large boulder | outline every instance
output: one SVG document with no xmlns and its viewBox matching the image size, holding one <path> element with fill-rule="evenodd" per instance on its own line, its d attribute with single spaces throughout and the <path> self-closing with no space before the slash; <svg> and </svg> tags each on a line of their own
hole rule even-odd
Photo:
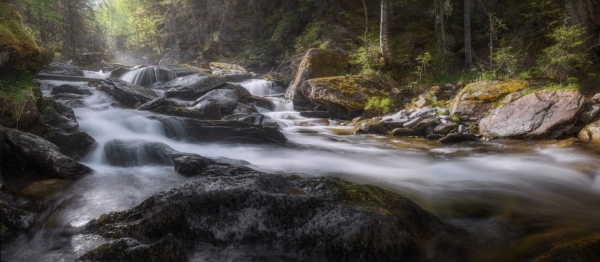
<svg viewBox="0 0 600 262">
<path fill-rule="evenodd" d="M 134 108 L 136 104 L 143 104 L 148 102 L 158 97 L 158 95 L 153 91 L 149 89 L 140 86 L 134 85 L 122 80 L 116 79 L 105 79 L 101 84 L 102 90 L 108 93 L 124 105 L 129 107 Z"/>
<path fill-rule="evenodd" d="M 211 165 L 203 172 L 203 176 L 178 188 L 156 194 L 132 209 L 103 215 L 84 226 L 83 232 L 116 239 L 131 238 L 143 243 L 149 243 L 171 235 L 175 238 L 188 243 L 204 243 L 201 248 L 206 248 L 206 244 L 239 254 L 246 260 L 259 253 L 264 258 L 275 258 L 279 261 L 288 259 L 304 261 L 437 261 L 447 257 L 457 261 L 465 258 L 455 253 L 459 242 L 443 236 L 453 230 L 411 201 L 401 196 L 370 185 L 358 185 L 336 178 L 313 178 L 309 179 L 260 173 L 248 168 L 217 165 Z M 179 250 L 174 246 L 173 252 Z"/>
<path fill-rule="evenodd" d="M 481 134 L 488 137 L 515 138 L 531 138 L 535 139 L 546 138 L 557 138 L 561 136 L 568 130 L 574 126 L 582 109 L 584 101 L 584 97 L 578 90 L 561 90 L 555 91 L 545 90 L 527 95 L 513 102 L 501 106 L 493 111 L 485 118 L 480 121 L 479 129 Z"/>
<path fill-rule="evenodd" d="M 548 252 L 535 259 L 534 262 L 573 262 L 571 261 L 585 262 L 600 261 L 600 238 L 596 237 L 597 238 L 586 239 L 577 241 L 559 246 L 554 248 Z"/>
<path fill-rule="evenodd" d="M 578 136 L 580 140 L 588 142 L 600 142 L 600 114 L 599 114 L 587 125 L 581 130 Z"/>
<path fill-rule="evenodd" d="M 277 126 L 255 126 L 244 122 L 234 121 L 215 121 L 199 120 L 187 118 L 156 116 L 149 117 L 155 119 L 161 122 L 165 129 L 165 135 L 170 138 L 192 142 L 208 142 L 231 143 L 258 144 L 282 144 L 287 142 L 286 138 L 279 130 Z"/>
<path fill-rule="evenodd" d="M 43 138 L 54 144 L 59 148 L 60 152 L 69 157 L 75 160 L 80 160 L 90 153 L 94 149 L 97 144 L 94 138 L 85 132 L 77 131 L 69 133 L 62 130 L 51 127 L 48 127 L 47 131 L 44 135 Z"/>
<path fill-rule="evenodd" d="M 239 101 L 240 103 L 240 98 L 238 94 L 232 90 L 228 89 L 216 89 L 218 90 L 213 90 L 207 93 L 203 96 L 196 100 L 192 106 L 195 106 L 204 102 L 209 101 L 213 101 L 217 103 L 222 114 L 225 115 L 229 115 L 233 113 L 233 112 L 237 107 Z"/>
<path fill-rule="evenodd" d="M 190 101 L 194 101 L 208 92 L 226 84 L 227 80 L 221 76 L 198 74 L 194 74 L 188 76 L 177 78 L 164 84 L 164 88 L 166 89 L 165 96 L 169 98 L 177 98 Z"/>
<path fill-rule="evenodd" d="M 390 93 L 392 88 L 386 80 L 376 75 L 358 75 L 356 76 L 345 76 L 321 78 L 317 78 L 305 81 L 301 88 L 302 94 L 313 103 L 326 109 L 333 114 L 341 118 L 351 119 L 361 115 L 363 113 L 369 98 L 381 98 L 390 97 Z"/>
<path fill-rule="evenodd" d="M 0 79 L 7 81 L 12 81 L 23 74 L 34 75 L 41 70 L 43 66 L 51 62 L 54 57 L 54 53 L 49 50 L 44 49 L 37 46 L 33 37 L 28 32 L 23 23 L 19 14 L 12 4 L 8 1 L 1 1 L 0 6 L 0 36 Z"/>
<path fill-rule="evenodd" d="M 11 100 L 7 100 L 4 96 L 0 96 L 0 103 L 2 110 L 0 110 L 0 125 L 5 127 L 14 128 L 34 134 L 41 135 L 46 131 L 46 126 L 38 109 L 41 105 L 42 97 L 41 91 L 38 87 L 34 86 L 31 91 L 24 91 L 25 96 L 21 101 Z"/>
<path fill-rule="evenodd" d="M 42 74 L 52 74 L 57 75 L 74 76 L 78 76 L 83 77 L 84 75 L 83 71 L 79 68 L 68 63 L 63 61 L 53 61 L 48 65 L 43 68 L 40 72 Z"/>
<path fill-rule="evenodd" d="M 130 167 L 134 166 L 155 165 L 174 165 L 174 159 L 184 156 L 185 154 L 175 150 L 163 143 L 157 142 L 152 142 L 141 140 L 125 140 L 115 139 L 105 143 L 104 150 L 108 163 L 114 166 Z"/>
<path fill-rule="evenodd" d="M 70 108 L 62 104 L 57 102 L 51 98 L 44 98 L 38 102 L 38 104 L 40 113 L 45 124 L 67 132 L 74 132 L 79 129 L 79 125 L 76 119 L 73 109 Z"/>
<path fill-rule="evenodd" d="M 76 179 L 93 171 L 88 167 L 79 163 L 72 159 L 62 154 L 57 146 L 40 137 L 27 133 L 22 132 L 16 129 L 12 129 L 0 127 L 0 132 L 5 133 L 6 143 L 14 150 L 24 157 L 27 161 L 31 163 L 52 175 L 58 178 L 69 179 Z"/>
<path fill-rule="evenodd" d="M 93 93 L 89 88 L 77 86 L 66 84 L 52 88 L 51 95 L 65 94 L 75 94 L 84 96 L 88 96 L 93 95 Z"/>
<path fill-rule="evenodd" d="M 193 176 L 200 175 L 211 165 L 216 164 L 215 160 L 214 160 L 197 155 L 192 154 L 184 156 L 174 159 L 174 164 L 175 164 L 174 168 L 176 172 L 185 176 Z"/>
<path fill-rule="evenodd" d="M 490 111 L 498 106 L 499 102 L 504 99 L 504 97 L 512 93 L 519 92 L 537 84 L 535 83 L 523 80 L 509 80 L 507 81 L 482 81 L 474 83 L 468 85 L 458 92 L 454 99 L 450 101 L 449 108 L 452 115 L 457 114 L 462 120 L 479 120 L 486 116 Z"/>
<path fill-rule="evenodd" d="M 253 73 L 249 72 L 244 68 L 238 65 L 226 63 L 218 62 L 211 62 L 209 65 L 212 71 L 212 74 L 225 76 L 229 82 L 240 82 L 251 79 L 257 77 Z"/>
<path fill-rule="evenodd" d="M 218 104 L 214 102 L 212 107 L 204 105 L 212 100 L 210 100 L 203 104 L 198 105 L 192 108 L 176 106 L 175 102 L 164 97 L 161 97 L 141 105 L 136 109 L 139 110 L 149 111 L 153 112 L 172 116 L 185 117 L 202 120 L 220 120 L 222 117 Z"/>
<path fill-rule="evenodd" d="M 301 88 L 305 81 L 315 78 L 319 78 L 336 76 L 340 76 L 347 73 L 348 65 L 348 58 L 345 56 L 335 51 L 318 49 L 310 49 L 303 58 L 296 73 L 294 80 L 289 86 L 285 98 L 292 99 L 295 105 L 299 107 L 303 107 L 310 103 L 301 90 Z"/>
<path fill-rule="evenodd" d="M 11 195 L 4 188 L 0 190 L 0 240 L 4 242 L 8 238 L 16 235 L 29 229 L 33 224 L 35 220 L 33 213 L 24 210 L 18 207 L 23 201 Z"/>
</svg>

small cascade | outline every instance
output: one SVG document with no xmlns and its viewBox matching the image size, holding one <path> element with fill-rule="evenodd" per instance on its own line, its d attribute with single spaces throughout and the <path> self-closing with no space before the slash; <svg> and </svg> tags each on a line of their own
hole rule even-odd
<svg viewBox="0 0 600 262">
<path fill-rule="evenodd" d="M 268 98 L 271 100 L 275 107 L 275 111 L 277 112 L 288 111 L 294 111 L 294 108 L 293 101 L 289 99 L 282 98 L 278 98 L 272 97 L 273 98 Z"/>
<path fill-rule="evenodd" d="M 264 80 L 256 79 L 250 79 L 252 80 L 245 81 L 239 84 L 241 85 L 249 91 L 252 95 L 259 96 L 264 96 L 271 95 L 276 93 L 273 82 Z"/>
<path fill-rule="evenodd" d="M 124 74 L 120 79 L 128 82 L 133 84 L 145 87 L 151 87 L 158 83 L 165 83 L 174 79 L 178 76 L 175 73 L 168 70 L 163 69 L 155 67 L 144 67 L 139 69 L 133 70 Z"/>
<path fill-rule="evenodd" d="M 106 72 L 106 73 L 101 70 L 99 71 L 87 71 L 85 70 L 83 71 L 85 79 L 86 78 L 103 79 L 110 77 L 110 72 Z"/>
</svg>

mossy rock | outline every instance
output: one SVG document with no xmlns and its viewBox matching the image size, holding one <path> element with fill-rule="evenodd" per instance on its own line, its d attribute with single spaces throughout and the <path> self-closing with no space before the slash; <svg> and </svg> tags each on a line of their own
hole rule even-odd
<svg viewBox="0 0 600 262">
<path fill-rule="evenodd" d="M 363 114 L 369 98 L 383 98 L 390 97 L 392 88 L 386 80 L 376 75 L 357 75 L 353 76 L 341 76 L 335 77 L 317 78 L 305 81 L 301 88 L 302 94 L 313 103 L 326 109 L 334 115 L 341 118 L 348 119 L 354 118 Z"/>
<path fill-rule="evenodd" d="M 51 62 L 54 57 L 54 53 L 42 48 L 38 47 L 33 38 L 27 31 L 23 24 L 20 16 L 10 3 L 0 2 L 0 9 L 0 42 L 0 67 L 0 78 L 5 79 L 12 80 L 24 72 L 32 75 L 36 74 L 41 70 L 43 66 Z"/>
<path fill-rule="evenodd" d="M 452 115 L 456 114 L 464 120 L 471 120 L 469 118 L 480 119 L 486 116 L 489 111 L 495 108 L 504 97 L 512 93 L 519 92 L 537 84 L 526 80 L 509 80 L 505 81 L 482 81 L 474 83 L 468 85 L 458 92 L 458 93 L 450 103 L 449 108 Z"/>
</svg>

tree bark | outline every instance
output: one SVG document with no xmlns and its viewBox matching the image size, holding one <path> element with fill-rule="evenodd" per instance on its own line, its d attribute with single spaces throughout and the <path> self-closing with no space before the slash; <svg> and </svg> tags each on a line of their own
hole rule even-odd
<svg viewBox="0 0 600 262">
<path fill-rule="evenodd" d="M 388 24 L 389 4 L 389 0 L 381 0 L 381 11 L 380 34 L 380 44 L 381 52 L 383 56 L 384 60 L 384 65 L 386 66 L 390 65 L 392 61 L 392 57 L 388 42 Z"/>
<path fill-rule="evenodd" d="M 473 69 L 472 47 L 471 26 L 471 19 L 470 15 L 471 11 L 472 0 L 465 0 L 464 3 L 464 25 L 465 47 L 465 58 L 467 66 L 469 70 Z"/>
<path fill-rule="evenodd" d="M 365 48 L 365 52 L 369 57 L 369 52 L 368 33 L 368 29 L 369 25 L 368 20 L 368 12 L 367 5 L 365 1 L 366 0 L 362 0 L 363 6 L 364 6 L 365 18 L 365 29 L 364 36 Z M 369 59 L 367 59 L 367 67 L 370 68 L 369 61 Z"/>
<path fill-rule="evenodd" d="M 171 21 L 173 28 L 173 38 L 174 42 L 171 44 L 177 45 L 179 44 L 178 39 L 178 26 L 176 16 L 176 11 L 175 7 L 174 0 L 171 0 L 170 9 L 171 17 Z"/>
</svg>

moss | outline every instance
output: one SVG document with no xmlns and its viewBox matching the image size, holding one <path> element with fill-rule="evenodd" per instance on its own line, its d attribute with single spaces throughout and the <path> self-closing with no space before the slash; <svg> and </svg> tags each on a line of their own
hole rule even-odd
<svg viewBox="0 0 600 262">
<path fill-rule="evenodd" d="M 312 78 L 318 78 L 334 76 L 339 76 L 347 74 L 348 60 L 345 56 L 337 52 L 327 50 L 323 50 L 313 49 L 308 52 L 306 67 L 311 69 Z"/>
</svg>

